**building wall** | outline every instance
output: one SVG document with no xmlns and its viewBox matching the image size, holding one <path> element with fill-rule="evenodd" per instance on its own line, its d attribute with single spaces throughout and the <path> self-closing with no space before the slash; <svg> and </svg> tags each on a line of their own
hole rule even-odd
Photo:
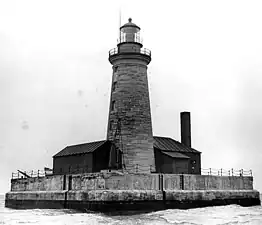
<svg viewBox="0 0 262 225">
<path fill-rule="evenodd" d="M 93 152 L 93 172 L 100 172 L 101 170 L 105 170 L 109 168 L 109 164 L 110 148 L 110 143 L 108 143 L 104 145 L 103 148 L 100 148 Z"/>
<path fill-rule="evenodd" d="M 161 173 L 172 173 L 170 174 L 174 173 L 172 164 L 174 163 L 174 159 L 170 157 L 166 156 L 163 154 L 161 154 L 162 161 L 160 169 Z"/>
<path fill-rule="evenodd" d="M 82 154 L 66 156 L 56 157 L 53 158 L 53 168 L 54 174 L 66 174 L 70 173 L 89 172 L 93 172 L 93 154 L 91 153 L 85 153 L 87 154 Z"/>
<path fill-rule="evenodd" d="M 161 161 L 163 161 L 162 158 L 162 154 L 158 149 L 154 148 L 155 161 L 156 171 L 157 173 L 161 173 L 161 166 L 163 162 Z"/>
<path fill-rule="evenodd" d="M 120 118 L 122 145 L 118 144 L 121 137 L 117 136 L 115 142 L 118 147 L 122 148 L 124 155 L 123 163 L 125 163 L 126 169 L 130 172 L 135 172 L 135 165 L 137 164 L 144 169 L 138 172 L 150 172 L 152 168 L 155 169 L 155 164 L 153 148 L 153 142 L 152 127 L 149 96 L 147 73 L 147 68 L 146 64 L 143 60 L 139 60 L 134 54 L 130 59 L 127 54 L 125 59 L 122 59 L 120 55 L 114 62 L 111 95 L 109 114 L 108 124 L 107 139 L 114 140 L 114 136 L 117 126 L 118 119 Z"/>
<path fill-rule="evenodd" d="M 188 159 L 178 158 L 174 158 L 174 162 L 172 166 L 173 166 L 173 172 L 177 174 L 188 174 L 188 165 L 189 161 Z"/>
<path fill-rule="evenodd" d="M 188 165 L 188 173 L 191 174 L 201 174 L 201 153 L 185 152 L 181 153 L 189 157 L 190 157 Z M 195 161 L 195 164 L 192 162 Z M 194 166 L 194 170 L 193 168 Z"/>
<path fill-rule="evenodd" d="M 189 173 L 188 167 L 189 161 L 188 159 L 174 158 L 172 158 L 162 153 L 161 152 L 161 151 L 155 148 L 154 150 L 155 154 L 156 169 L 157 173 L 168 173 L 172 174 L 185 173 L 185 174 Z"/>
</svg>

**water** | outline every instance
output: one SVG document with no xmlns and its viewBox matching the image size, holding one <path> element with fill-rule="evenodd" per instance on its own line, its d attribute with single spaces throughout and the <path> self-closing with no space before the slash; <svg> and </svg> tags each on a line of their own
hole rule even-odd
<svg viewBox="0 0 262 225">
<path fill-rule="evenodd" d="M 198 225 L 202 224 L 209 225 L 230 225 L 243 224 L 262 225 L 262 206 L 248 207 L 242 207 L 235 205 L 212 207 L 184 210 L 173 209 L 138 215 L 122 216 L 107 216 L 100 213 L 81 213 L 71 210 L 36 209 L 32 210 L 17 210 L 9 209 L 4 207 L 4 196 L 0 196 L 0 225 L 5 224 L 41 224 L 46 225 L 50 224 L 63 225 L 75 224 L 79 225 L 88 224 L 101 224 L 105 225 L 109 224 L 114 225 L 119 224 L 128 225 L 133 224 L 140 225 L 138 224 L 144 225 L 148 224 L 153 225 L 157 224 L 190 225 Z"/>
</svg>

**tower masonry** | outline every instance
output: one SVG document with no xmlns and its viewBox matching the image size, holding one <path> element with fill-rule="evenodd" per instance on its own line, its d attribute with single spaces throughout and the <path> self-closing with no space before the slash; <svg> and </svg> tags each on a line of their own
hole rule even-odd
<svg viewBox="0 0 262 225">
<path fill-rule="evenodd" d="M 129 172 L 151 173 L 155 171 L 155 162 L 153 146 L 153 142 L 152 125 L 150 107 L 147 72 L 147 66 L 151 60 L 151 51 L 143 48 L 140 36 L 140 28 L 129 19 L 129 22 L 120 27 L 120 36 L 118 42 L 117 48 L 110 50 L 109 55 L 109 60 L 112 65 L 113 73 L 112 78 L 111 95 L 108 122 L 107 139 L 115 143 L 116 149 L 119 149 L 122 154 L 122 165 Z"/>
</svg>

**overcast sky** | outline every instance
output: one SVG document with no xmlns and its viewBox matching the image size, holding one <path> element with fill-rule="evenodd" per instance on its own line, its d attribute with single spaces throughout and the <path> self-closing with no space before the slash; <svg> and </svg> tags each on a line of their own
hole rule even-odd
<svg viewBox="0 0 262 225">
<path fill-rule="evenodd" d="M 140 26 L 144 42 L 144 46 L 152 51 L 152 60 L 148 68 L 153 129 L 155 135 L 172 137 L 180 141 L 179 113 L 186 110 L 191 112 L 192 134 L 192 146 L 202 152 L 202 167 L 246 169 L 252 169 L 254 174 L 255 188 L 262 191 L 262 177 L 260 173 L 262 166 L 262 104 L 261 100 L 262 92 L 262 2 L 249 0 L 191 1 L 114 1 L 22 0 L 0 0 L 0 187 L 0 194 L 9 190 L 11 173 L 19 169 L 26 170 L 41 169 L 45 166 L 52 167 L 52 156 L 66 146 L 86 142 L 105 139 L 109 105 L 109 99 L 112 71 L 108 58 L 108 51 L 116 46 L 119 26 L 119 9 L 122 13 L 122 25 L 131 17 L 134 23 Z"/>
</svg>

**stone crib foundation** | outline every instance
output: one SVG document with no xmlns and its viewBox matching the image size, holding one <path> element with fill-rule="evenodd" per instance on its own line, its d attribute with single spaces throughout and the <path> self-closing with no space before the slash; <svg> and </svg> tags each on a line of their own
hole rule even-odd
<svg viewBox="0 0 262 225">
<path fill-rule="evenodd" d="M 38 178 L 16 179 L 11 181 L 11 191 L 6 193 L 5 206 L 12 208 L 58 208 L 75 209 L 83 211 L 116 212 L 129 211 L 146 212 L 151 211 L 175 208 L 184 209 L 190 208 L 221 205 L 234 204 L 245 206 L 260 205 L 260 199 L 259 192 L 253 189 L 253 177 L 221 176 L 188 175 L 170 174 L 130 174 L 101 173 L 97 174 L 84 174 L 60 175 Z"/>
</svg>

